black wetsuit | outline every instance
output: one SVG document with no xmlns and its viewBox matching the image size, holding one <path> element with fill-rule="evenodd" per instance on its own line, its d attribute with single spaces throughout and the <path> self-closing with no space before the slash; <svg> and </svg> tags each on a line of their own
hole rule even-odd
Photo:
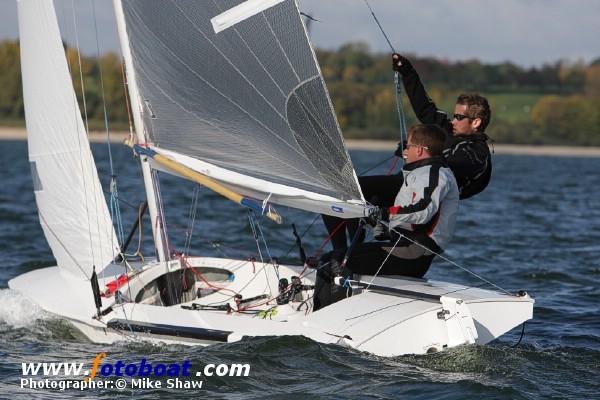
<svg viewBox="0 0 600 400">
<path fill-rule="evenodd" d="M 479 193 L 485 189 L 489 183 L 492 170 L 491 155 L 487 144 L 488 136 L 484 133 L 477 133 L 469 135 L 460 135 L 454 136 L 452 124 L 446 113 L 438 109 L 435 104 L 428 96 L 417 72 L 407 60 L 403 58 L 400 70 L 405 90 L 417 117 L 422 123 L 441 125 L 447 134 L 443 155 L 448 165 L 454 174 L 458 185 L 461 199 L 465 199 Z"/>
<path fill-rule="evenodd" d="M 417 117 L 422 123 L 435 124 L 442 127 L 447 134 L 443 154 L 444 159 L 455 176 L 459 189 L 460 199 L 467 199 L 483 191 L 489 183 L 491 176 L 492 168 L 491 155 L 487 144 L 488 136 L 484 133 L 454 136 L 452 124 L 446 113 L 438 109 L 435 104 L 428 96 L 418 74 L 408 60 L 403 59 L 400 69 L 405 90 Z M 402 184 L 402 173 L 386 176 L 364 176 L 357 178 L 366 201 L 374 205 L 385 207 L 391 206 Z M 339 229 L 331 239 L 334 250 L 347 247 L 347 239 L 345 230 Z M 323 220 L 329 233 L 341 222 L 341 219 L 324 215 Z M 348 220 L 347 225 L 351 237 L 358 226 L 356 221 Z"/>
</svg>

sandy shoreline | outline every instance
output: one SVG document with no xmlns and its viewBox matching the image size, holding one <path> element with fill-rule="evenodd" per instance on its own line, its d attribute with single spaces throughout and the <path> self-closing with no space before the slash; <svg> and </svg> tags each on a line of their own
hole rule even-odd
<svg viewBox="0 0 600 400">
<path fill-rule="evenodd" d="M 525 155 L 548 156 L 588 157 L 600 157 L 600 147 L 561 146 L 537 145 L 502 144 L 494 144 L 493 147 L 494 154 Z M 385 141 L 355 140 L 349 139 L 344 141 L 349 149 L 366 150 L 387 150 L 391 151 L 397 149 L 398 141 Z"/>
<path fill-rule="evenodd" d="M 509 144 L 494 144 L 494 154 L 531 155 L 550 156 L 589 157 L 600 157 L 600 147 L 587 147 L 553 146 L 517 145 Z M 345 142 L 348 148 L 354 150 L 375 150 L 392 151 L 396 149 L 398 141 L 363 140 L 347 139 Z M 0 140 L 26 140 L 26 132 L 24 128 L 16 127 L 0 127 Z M 122 143 L 128 136 L 128 132 L 118 131 L 116 132 L 111 132 L 111 142 L 118 143 Z M 104 142 L 106 139 L 106 132 L 90 132 L 90 142 Z"/>
<path fill-rule="evenodd" d="M 26 132 L 25 128 L 15 127 L 0 127 L 0 140 L 26 140 Z M 95 143 L 102 142 L 106 142 L 106 132 L 95 131 L 90 132 L 89 141 Z M 128 137 L 128 133 L 121 131 L 110 132 L 111 142 L 116 143 L 121 143 Z"/>
</svg>

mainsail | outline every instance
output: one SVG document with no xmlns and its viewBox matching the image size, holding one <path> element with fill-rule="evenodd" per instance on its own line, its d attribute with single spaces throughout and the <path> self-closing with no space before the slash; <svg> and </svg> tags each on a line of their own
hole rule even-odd
<svg viewBox="0 0 600 400">
<path fill-rule="evenodd" d="M 364 201 L 334 113 L 326 87 L 295 2 L 291 0 L 221 0 L 217 1 L 149 0 L 130 0 L 122 3 L 137 84 L 141 99 L 148 146 L 159 153 L 226 184 L 247 195 L 277 203 L 319 212 L 342 213 L 347 217 L 364 213 Z"/>
<path fill-rule="evenodd" d="M 90 278 L 94 264 L 100 270 L 112 260 L 118 250 L 118 245 L 82 120 L 68 69 L 53 2 L 45 0 L 19 0 L 18 5 L 23 90 L 28 140 L 29 158 L 41 225 L 59 267 L 79 277 Z"/>
</svg>

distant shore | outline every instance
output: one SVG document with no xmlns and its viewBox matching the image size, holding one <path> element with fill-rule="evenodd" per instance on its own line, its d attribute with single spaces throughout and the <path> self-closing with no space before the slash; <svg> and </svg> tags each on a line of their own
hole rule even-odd
<svg viewBox="0 0 600 400">
<path fill-rule="evenodd" d="M 545 156 L 591 157 L 600 157 L 600 147 L 588 147 L 537 145 L 498 144 L 493 144 L 494 154 L 526 155 Z M 350 150 L 376 150 L 391 151 L 396 149 L 398 141 L 366 140 L 348 139 L 344 141 Z M 16 127 L 0 127 L 0 140 L 26 140 L 26 132 L 24 128 Z M 111 142 L 118 143 L 122 143 L 128 136 L 128 132 L 117 131 L 110 134 Z M 91 132 L 89 137 L 91 142 L 104 142 L 106 139 L 106 132 Z"/>
<path fill-rule="evenodd" d="M 600 147 L 563 146 L 543 145 L 500 144 L 492 144 L 494 154 L 522 155 L 545 156 L 584 157 L 600 157 Z M 345 140 L 346 145 L 349 149 L 364 150 L 386 150 L 391 151 L 396 149 L 398 145 L 397 141 L 356 140 L 351 139 Z"/>
<path fill-rule="evenodd" d="M 17 127 L 0 127 L 0 140 L 27 140 L 26 132 L 25 128 Z M 92 131 L 89 136 L 89 141 L 95 143 L 102 142 L 106 142 L 106 132 Z M 121 131 L 117 131 L 115 132 L 111 132 L 110 135 L 111 142 L 116 143 L 122 143 L 127 137 L 129 133 Z"/>
</svg>

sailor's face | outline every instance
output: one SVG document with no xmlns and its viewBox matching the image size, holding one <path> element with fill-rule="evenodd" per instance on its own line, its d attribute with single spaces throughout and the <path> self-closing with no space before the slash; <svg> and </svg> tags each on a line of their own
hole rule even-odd
<svg viewBox="0 0 600 400">
<path fill-rule="evenodd" d="M 469 135 L 474 133 L 477 131 L 477 127 L 481 124 L 481 119 L 477 118 L 471 118 L 471 115 L 469 115 L 467 110 L 468 106 L 464 104 L 455 104 L 454 114 L 452 119 L 453 133 L 455 135 Z"/>
<path fill-rule="evenodd" d="M 406 164 L 408 164 L 422 159 L 425 148 L 420 145 L 412 143 L 411 137 L 409 137 L 405 148 L 403 152 L 403 157 Z"/>
</svg>

